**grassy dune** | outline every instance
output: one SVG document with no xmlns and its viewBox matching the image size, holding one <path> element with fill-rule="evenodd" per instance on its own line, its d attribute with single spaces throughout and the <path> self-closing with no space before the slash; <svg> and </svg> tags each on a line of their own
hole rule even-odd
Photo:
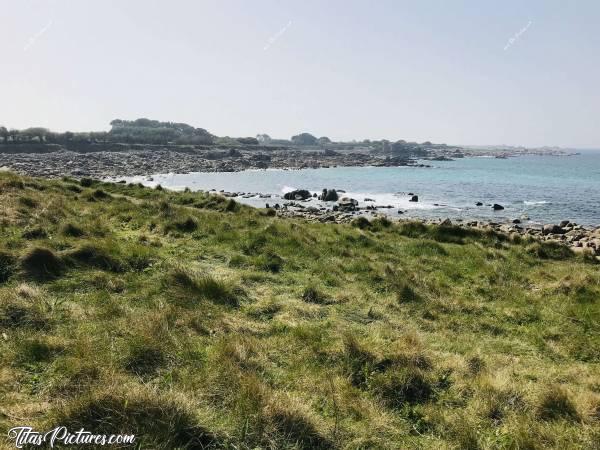
<svg viewBox="0 0 600 450">
<path fill-rule="evenodd" d="M 600 448 L 600 266 L 561 247 L 451 227 L 430 227 L 415 223 L 391 224 L 384 219 L 350 225 L 314 224 L 275 218 L 270 211 L 251 209 L 227 199 L 200 193 L 177 193 L 131 185 L 69 180 L 46 181 L 0 172 L 0 431 L 25 424 L 44 430 L 59 425 L 101 433 L 136 433 L 141 448 L 322 449 L 475 448 Z"/>
</svg>

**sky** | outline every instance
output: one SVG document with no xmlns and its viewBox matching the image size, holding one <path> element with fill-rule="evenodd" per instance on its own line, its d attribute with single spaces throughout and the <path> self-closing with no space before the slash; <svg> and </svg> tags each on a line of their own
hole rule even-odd
<svg viewBox="0 0 600 450">
<path fill-rule="evenodd" d="M 337 140 L 385 139 L 458 144 L 557 145 L 567 147 L 600 147 L 600 1 L 510 1 L 297 0 L 213 0 L 208 1 L 100 0 L 0 0 L 0 125 L 17 128 L 42 126 L 58 131 L 108 130 L 111 119 L 147 118 L 188 123 L 221 136 L 254 136 L 260 132 L 284 139 L 303 131 Z"/>
</svg>

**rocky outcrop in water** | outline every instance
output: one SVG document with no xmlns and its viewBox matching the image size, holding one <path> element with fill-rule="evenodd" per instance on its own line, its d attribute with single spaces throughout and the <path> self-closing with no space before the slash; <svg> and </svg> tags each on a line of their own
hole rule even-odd
<svg viewBox="0 0 600 450">
<path fill-rule="evenodd" d="M 307 190 L 294 190 L 292 191 L 284 194 L 284 199 L 289 200 L 305 200 L 311 197 L 311 193 Z"/>
</svg>

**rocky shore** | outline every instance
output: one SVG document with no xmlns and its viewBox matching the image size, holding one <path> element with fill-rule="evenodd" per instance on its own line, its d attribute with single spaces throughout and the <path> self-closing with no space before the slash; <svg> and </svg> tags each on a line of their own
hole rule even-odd
<svg viewBox="0 0 600 450">
<path fill-rule="evenodd" d="M 164 148 L 141 148 L 134 146 L 121 151 L 71 151 L 60 148 L 43 152 L 0 152 L 0 170 L 9 170 L 26 175 L 53 178 L 65 176 L 111 179 L 160 173 L 223 172 L 270 168 L 285 169 L 323 168 L 341 166 L 407 166 L 428 167 L 413 160 L 358 151 L 335 151 L 281 147 L 234 148 L 173 146 Z M 359 201 L 344 196 L 345 192 L 340 190 L 326 189 L 321 194 L 311 193 L 305 190 L 289 193 L 284 198 L 276 199 L 268 206 L 276 215 L 284 217 L 299 217 L 310 221 L 348 223 L 360 216 L 375 217 L 395 209 L 390 205 L 378 205 L 371 199 L 360 199 L 365 206 L 359 206 Z M 600 257 L 600 228 L 584 227 L 568 221 L 542 226 L 527 226 L 517 219 L 510 223 L 446 220 L 421 220 L 425 223 L 441 223 L 465 227 L 494 230 L 498 232 L 528 236 L 541 240 L 560 242 L 579 252 L 589 252 Z M 259 198 L 270 199 L 269 194 L 219 192 L 230 197 Z M 428 159 L 435 160 L 444 160 L 449 157 L 443 152 Z M 419 202 L 418 196 L 410 192 L 410 201 Z M 503 210 L 502 205 L 489 205 L 495 210 Z"/>
<path fill-rule="evenodd" d="M 216 149 L 211 147 L 199 149 L 193 148 L 111 151 L 78 152 L 63 150 L 41 153 L 0 153 L 0 166 L 25 175 L 47 177 L 58 177 L 65 176 L 101 178 L 146 175 L 161 173 L 220 172 L 235 172 L 244 170 L 273 168 L 286 169 L 323 168 L 341 166 L 394 166 L 411 166 L 426 167 L 414 160 L 396 157 L 387 157 L 357 152 L 333 152 L 270 148 L 264 151 L 250 150 L 243 148 Z"/>
<path fill-rule="evenodd" d="M 518 218 L 506 223 L 487 221 L 469 221 L 458 219 L 404 219 L 385 214 L 397 209 L 390 205 L 377 205 L 370 199 L 364 199 L 362 203 L 369 203 L 365 206 L 359 206 L 358 200 L 344 196 L 345 190 L 325 189 L 319 194 L 300 189 L 279 196 L 259 193 L 229 192 L 212 190 L 211 193 L 233 198 L 260 198 L 273 201 L 265 204 L 267 209 L 273 216 L 299 218 L 312 222 L 351 223 L 360 217 L 371 219 L 385 216 L 388 220 L 403 221 L 419 221 L 425 224 L 433 224 L 445 226 L 454 226 L 493 231 L 511 236 L 531 237 L 536 240 L 558 242 L 565 245 L 575 252 L 586 252 L 600 260 L 600 227 L 587 227 L 565 220 L 558 224 L 528 225 Z M 501 204 L 487 205 L 496 210 L 504 209 Z M 408 192 L 412 201 L 418 201 L 418 196 Z M 401 215 L 404 211 L 397 210 Z"/>
</svg>

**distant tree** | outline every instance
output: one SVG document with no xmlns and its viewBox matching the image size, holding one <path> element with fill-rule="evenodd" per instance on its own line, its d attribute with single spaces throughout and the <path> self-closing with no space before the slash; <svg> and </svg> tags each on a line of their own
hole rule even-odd
<svg viewBox="0 0 600 450">
<path fill-rule="evenodd" d="M 318 139 L 318 143 L 322 145 L 325 144 L 330 144 L 332 142 L 328 137 L 324 136 L 323 136 L 319 138 Z"/>
<path fill-rule="evenodd" d="M 292 136 L 291 140 L 294 144 L 299 145 L 316 145 L 318 141 L 316 137 L 309 133 L 303 132 L 305 133 L 301 133 L 298 135 Z"/>
<path fill-rule="evenodd" d="M 48 129 L 40 127 L 31 127 L 20 132 L 26 139 L 31 141 L 37 138 L 40 143 L 43 143 L 45 140 L 45 136 L 49 133 Z"/>
<path fill-rule="evenodd" d="M 8 133 L 8 136 L 13 143 L 17 141 L 19 136 L 19 130 L 15 129 L 10 129 Z"/>
<path fill-rule="evenodd" d="M 272 139 L 271 138 L 268 134 L 258 134 L 256 137 L 259 143 L 262 144 L 268 144 L 270 143 Z"/>
<path fill-rule="evenodd" d="M 8 138 L 9 134 L 7 128 L 3 126 L 0 126 L 0 135 L 2 138 L 4 144 L 5 142 L 5 145 L 8 141 Z"/>
<path fill-rule="evenodd" d="M 185 123 L 161 122 L 145 118 L 141 118 L 131 121 L 116 119 L 111 122 L 111 129 L 109 133 L 109 137 L 111 141 L 120 142 L 129 142 L 155 144 L 167 144 L 173 142 L 179 144 L 208 144 L 213 143 L 215 137 L 203 128 L 195 128 Z"/>
<path fill-rule="evenodd" d="M 383 152 L 389 152 L 391 148 L 390 146 L 390 142 L 389 141 L 384 139 L 384 140 L 381 141 L 381 148 Z"/>
<path fill-rule="evenodd" d="M 45 136 L 45 138 L 46 142 L 51 143 L 55 143 L 59 141 L 59 138 L 60 134 L 55 132 L 49 131 L 48 131 Z"/>
</svg>

